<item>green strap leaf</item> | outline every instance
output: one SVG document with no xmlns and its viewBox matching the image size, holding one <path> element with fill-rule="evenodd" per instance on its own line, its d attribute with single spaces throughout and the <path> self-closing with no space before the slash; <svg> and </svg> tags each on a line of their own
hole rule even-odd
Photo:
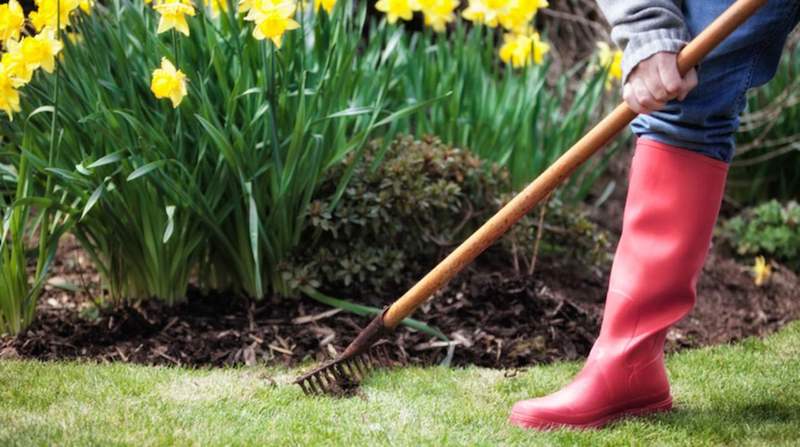
<svg viewBox="0 0 800 447">
<path fill-rule="evenodd" d="M 87 166 L 89 169 L 93 169 L 102 166 L 110 164 L 115 163 L 122 159 L 124 151 L 120 150 L 107 155 L 102 157 L 96 161 L 92 163 Z"/>
<path fill-rule="evenodd" d="M 252 193 L 252 182 L 245 182 L 245 189 L 246 195 L 248 202 L 248 226 L 252 256 L 253 256 L 255 271 L 256 290 L 257 298 L 263 297 L 263 288 L 261 276 L 261 265 L 259 253 L 259 229 L 260 221 L 259 219 L 257 205 Z"/>
<path fill-rule="evenodd" d="M 132 181 L 149 173 L 154 170 L 163 166 L 168 162 L 165 160 L 159 160 L 152 162 L 148 163 L 136 169 L 127 177 L 127 181 Z"/>
<path fill-rule="evenodd" d="M 374 307 L 361 305 L 328 296 L 308 286 L 304 286 L 299 289 L 315 301 L 359 315 L 366 316 L 376 316 L 384 311 Z M 407 318 L 400 323 L 424 333 L 438 338 L 444 341 L 451 341 L 448 337 L 439 330 L 424 323 L 418 320 Z"/>
<path fill-rule="evenodd" d="M 90 196 L 85 206 L 81 215 L 80 219 L 81 221 L 90 210 L 91 210 L 101 197 L 104 190 L 107 184 L 104 182 L 96 188 Z"/>
<path fill-rule="evenodd" d="M 166 212 L 168 221 L 166 228 L 163 235 L 162 241 L 165 245 L 167 243 L 173 234 L 175 225 L 174 220 L 174 215 L 176 207 L 174 205 L 170 205 L 165 207 Z"/>
</svg>

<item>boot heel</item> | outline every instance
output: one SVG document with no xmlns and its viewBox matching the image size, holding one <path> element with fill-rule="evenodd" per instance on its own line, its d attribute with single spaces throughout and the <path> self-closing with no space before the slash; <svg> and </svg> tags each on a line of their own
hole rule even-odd
<svg viewBox="0 0 800 447">
<path fill-rule="evenodd" d="M 654 404 L 649 405 L 645 407 L 625 412 L 625 416 L 645 416 L 651 414 L 671 411 L 673 407 L 672 397 L 670 396 L 663 400 Z"/>
</svg>

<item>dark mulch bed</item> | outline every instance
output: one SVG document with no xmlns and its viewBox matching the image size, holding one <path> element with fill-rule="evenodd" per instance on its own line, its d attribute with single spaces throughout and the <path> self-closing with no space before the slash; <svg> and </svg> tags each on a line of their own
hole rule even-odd
<svg viewBox="0 0 800 447">
<path fill-rule="evenodd" d="M 370 319 L 332 310 L 310 299 L 247 301 L 224 295 L 202 296 L 194 291 L 188 303 L 169 308 L 154 301 L 108 310 L 93 318 L 82 318 L 68 300 L 51 297 L 43 301 L 37 321 L 21 336 L 0 340 L 0 356 L 45 359 L 81 359 L 189 366 L 211 366 L 249 364 L 261 362 L 293 364 L 311 358 L 320 359 L 345 346 Z M 532 278 L 507 274 L 484 274 L 478 268 L 465 274 L 416 313 L 415 317 L 441 329 L 455 344 L 451 354 L 452 365 L 474 364 L 493 367 L 515 367 L 566 359 L 578 359 L 587 354 L 598 331 L 607 272 L 582 269 L 565 261 L 549 260 Z M 797 276 L 778 266 L 768 286 L 755 287 L 747 268 L 725 257 L 714 255 L 709 261 L 699 287 L 700 299 L 696 310 L 668 335 L 670 349 L 728 342 L 748 336 L 765 334 L 800 316 L 800 300 L 796 300 Z M 395 358 L 412 363 L 429 364 L 447 358 L 448 346 L 439 340 L 409 329 L 398 330 L 393 336 Z"/>
<path fill-rule="evenodd" d="M 308 298 L 253 302 L 226 295 L 202 296 L 193 290 L 188 303 L 169 308 L 153 301 L 104 311 L 93 318 L 81 318 L 79 309 L 85 309 L 87 296 L 100 294 L 91 288 L 100 280 L 74 242 L 68 240 L 57 258 L 53 281 L 83 285 L 90 290 L 76 294 L 51 287 L 43 297 L 35 324 L 17 338 L 0 338 L 0 356 L 42 359 L 81 359 L 192 366 L 212 366 L 250 364 L 261 362 L 293 364 L 312 358 L 320 360 L 345 346 L 370 319 L 333 310 Z M 520 276 L 490 253 L 412 316 L 442 330 L 455 343 L 451 347 L 432 337 L 407 329 L 400 329 L 393 335 L 394 349 L 390 350 L 397 359 L 427 365 L 449 357 L 454 365 L 474 364 L 492 367 L 515 367 L 558 360 L 573 360 L 586 356 L 598 332 L 609 266 L 585 266 L 572 259 L 540 259 L 534 277 Z M 733 260 L 724 250 L 714 249 L 698 285 L 698 302 L 695 310 L 668 333 L 668 350 L 736 341 L 749 336 L 767 334 L 800 317 L 800 280 L 793 272 L 774 264 L 772 277 L 764 287 L 755 286 L 748 266 Z M 625 191 L 620 187 L 607 203 L 595 211 L 592 218 L 614 234 L 618 234 Z M 625 178 L 628 156 L 617 156 L 608 178 Z M 393 297 L 378 297 L 372 305 L 390 304 Z M 347 299 L 348 291 L 340 292 Z"/>
</svg>

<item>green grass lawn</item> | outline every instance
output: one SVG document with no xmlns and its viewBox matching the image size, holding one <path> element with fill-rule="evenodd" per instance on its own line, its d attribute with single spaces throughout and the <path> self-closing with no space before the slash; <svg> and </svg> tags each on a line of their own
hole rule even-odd
<svg viewBox="0 0 800 447">
<path fill-rule="evenodd" d="M 752 339 L 740 344 L 685 352 L 668 358 L 677 408 L 672 413 L 642 420 L 625 420 L 603 431 L 536 433 L 511 427 L 504 422 L 509 408 L 518 399 L 555 390 L 578 370 L 579 364 L 563 364 L 534 368 L 508 379 L 502 371 L 483 369 L 407 368 L 375 373 L 364 385 L 362 396 L 343 399 L 304 396 L 299 388 L 289 384 L 296 371 L 261 368 L 203 370 L 135 366 L 120 364 L 102 365 L 16 361 L 0 361 L 0 445 L 295 445 L 631 445 L 797 445 L 800 441 L 800 322 L 764 340 Z"/>
</svg>

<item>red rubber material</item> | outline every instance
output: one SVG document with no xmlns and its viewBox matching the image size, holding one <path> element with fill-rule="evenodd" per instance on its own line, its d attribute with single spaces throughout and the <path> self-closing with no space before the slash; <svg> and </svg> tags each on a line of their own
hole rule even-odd
<svg viewBox="0 0 800 447">
<path fill-rule="evenodd" d="M 582 370 L 574 380 L 560 391 L 544 397 L 516 402 L 508 419 L 513 425 L 544 430 L 560 427 L 587 428 L 600 427 L 620 417 L 670 410 L 672 402 L 663 356 L 664 341 L 668 328 L 689 313 L 695 303 L 697 278 L 707 255 L 720 206 L 727 173 L 727 164 L 702 155 L 646 139 L 639 139 L 632 165 L 621 239 L 615 256 L 600 334 Z"/>
<path fill-rule="evenodd" d="M 610 412 L 600 415 L 586 422 L 578 423 L 571 423 L 549 419 L 539 418 L 534 414 L 524 412 L 516 413 L 513 409 L 509 419 L 511 423 L 524 428 L 535 429 L 544 431 L 555 430 L 563 428 L 576 429 L 596 429 L 601 428 L 614 421 L 628 417 L 643 417 L 651 414 L 670 411 L 673 406 L 672 399 L 669 395 L 665 400 L 644 406 L 639 406 L 629 409 Z"/>
</svg>

